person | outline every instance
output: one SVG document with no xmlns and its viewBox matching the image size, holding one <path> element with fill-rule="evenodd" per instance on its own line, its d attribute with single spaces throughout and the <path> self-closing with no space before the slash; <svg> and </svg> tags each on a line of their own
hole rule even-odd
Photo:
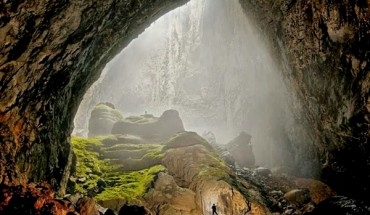
<svg viewBox="0 0 370 215">
<path fill-rule="evenodd" d="M 212 206 L 212 215 L 216 215 L 214 214 L 218 215 L 216 206 L 214 203 Z"/>
</svg>

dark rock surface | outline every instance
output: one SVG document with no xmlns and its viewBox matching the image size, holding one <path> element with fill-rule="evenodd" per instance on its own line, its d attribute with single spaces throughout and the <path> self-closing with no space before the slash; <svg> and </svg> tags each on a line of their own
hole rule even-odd
<svg viewBox="0 0 370 215">
<path fill-rule="evenodd" d="M 369 139 L 370 87 L 370 62 L 369 53 L 370 24 L 369 1 L 364 0 L 356 1 L 338 0 L 310 1 L 296 0 L 292 1 L 282 0 L 278 1 L 270 0 L 240 0 L 248 16 L 255 20 L 266 40 L 270 42 L 287 82 L 291 85 L 290 91 L 294 102 L 293 109 L 298 121 L 297 126 L 288 128 L 289 139 L 293 145 L 292 149 L 295 156 L 296 168 L 295 172 L 305 175 L 319 176 L 326 181 L 336 189 L 344 193 L 369 199 L 368 194 L 370 187 L 370 164 L 369 159 L 370 150 Z M 313 175 L 315 169 L 320 169 L 319 174 Z M 300 132 L 304 134 L 304 138 L 298 135 Z"/>
<path fill-rule="evenodd" d="M 70 149 L 68 140 L 72 131 L 74 115 L 85 91 L 98 77 L 105 64 L 143 30 L 149 24 L 168 11 L 186 2 L 186 0 L 142 1 L 131 0 L 87 1 L 42 1 L 23 0 L 0 2 L 0 150 L 0 183 L 18 182 L 25 181 L 31 178 L 35 180 L 47 180 L 53 183 L 57 189 L 64 187 L 65 179 L 69 177 L 68 166 Z"/>
</svg>

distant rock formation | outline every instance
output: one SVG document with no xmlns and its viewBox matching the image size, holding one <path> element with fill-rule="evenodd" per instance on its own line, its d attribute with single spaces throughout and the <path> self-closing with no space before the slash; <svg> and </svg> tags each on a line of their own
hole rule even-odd
<svg viewBox="0 0 370 215">
<path fill-rule="evenodd" d="M 137 136 L 157 142 L 165 141 L 166 140 L 178 132 L 184 131 L 183 123 L 179 115 L 178 111 L 174 110 L 166 110 L 159 118 L 152 116 L 154 115 L 147 114 L 137 117 L 138 116 L 128 117 L 119 121 L 114 124 L 112 130 L 112 134 L 128 134 Z"/>
<path fill-rule="evenodd" d="M 91 113 L 91 114 L 89 122 L 89 131 L 88 136 L 91 137 L 110 134 L 113 126 L 116 122 L 123 119 L 122 114 L 117 110 L 115 108 L 113 104 L 107 102 L 105 103 L 101 103 L 97 104 Z"/>
<path fill-rule="evenodd" d="M 226 148 L 230 153 L 235 160 L 235 161 L 239 166 L 244 167 L 249 167 L 255 164 L 255 158 L 253 153 L 251 141 L 251 135 L 250 135 L 243 131 L 236 138 L 229 142 L 226 146 Z"/>
</svg>

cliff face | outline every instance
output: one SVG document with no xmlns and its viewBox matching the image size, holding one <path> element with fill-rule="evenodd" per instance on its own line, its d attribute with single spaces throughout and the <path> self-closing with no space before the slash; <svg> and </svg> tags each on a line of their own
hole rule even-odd
<svg viewBox="0 0 370 215">
<path fill-rule="evenodd" d="M 68 168 L 70 147 L 68 141 L 72 128 L 72 121 L 79 103 L 88 86 L 99 76 L 101 70 L 108 61 L 151 22 L 172 8 L 186 2 L 181 0 L 148 1 L 66 1 L 9 1 L 0 3 L 0 144 L 0 182 L 6 183 L 10 181 L 21 182 L 31 179 L 49 181 L 58 188 L 63 177 L 68 177 Z"/>
<path fill-rule="evenodd" d="M 314 1 L 278 1 L 260 0 L 256 1 L 240 0 L 249 17 L 254 17 L 265 37 L 275 49 L 275 54 L 283 70 L 283 76 L 292 84 L 290 91 L 295 99 L 295 114 L 301 116 L 300 121 L 307 132 L 307 140 L 294 141 L 299 152 L 295 155 L 303 158 L 302 165 L 312 159 L 306 154 L 317 154 L 320 161 L 321 176 L 337 189 L 360 197 L 369 191 L 370 165 L 368 158 L 370 153 L 369 142 L 369 103 L 370 99 L 369 46 L 369 1 Z M 290 130 L 290 138 L 295 139 L 294 130 Z"/>
</svg>

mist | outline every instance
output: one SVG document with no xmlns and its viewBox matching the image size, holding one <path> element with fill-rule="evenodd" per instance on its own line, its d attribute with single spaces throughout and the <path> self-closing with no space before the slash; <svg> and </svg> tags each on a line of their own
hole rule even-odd
<svg viewBox="0 0 370 215">
<path fill-rule="evenodd" d="M 170 12 L 156 21 L 109 63 L 104 70 L 100 78 L 86 93 L 75 118 L 75 134 L 86 135 L 88 120 L 91 111 L 95 105 L 101 102 L 111 102 L 123 113 L 124 117 L 141 114 L 145 112 L 158 116 L 167 109 L 178 109 L 186 130 L 196 131 L 201 135 L 206 132 L 212 132 L 215 136 L 218 143 L 222 144 L 226 143 L 238 135 L 242 130 L 252 135 L 252 142 L 257 164 L 272 167 L 287 161 L 286 157 L 290 157 L 289 142 L 285 130 L 285 126 L 291 119 L 288 106 L 288 98 L 287 91 L 280 72 L 273 59 L 268 45 L 263 42 L 257 30 L 242 9 L 238 0 L 192 0 L 184 6 Z"/>
</svg>

